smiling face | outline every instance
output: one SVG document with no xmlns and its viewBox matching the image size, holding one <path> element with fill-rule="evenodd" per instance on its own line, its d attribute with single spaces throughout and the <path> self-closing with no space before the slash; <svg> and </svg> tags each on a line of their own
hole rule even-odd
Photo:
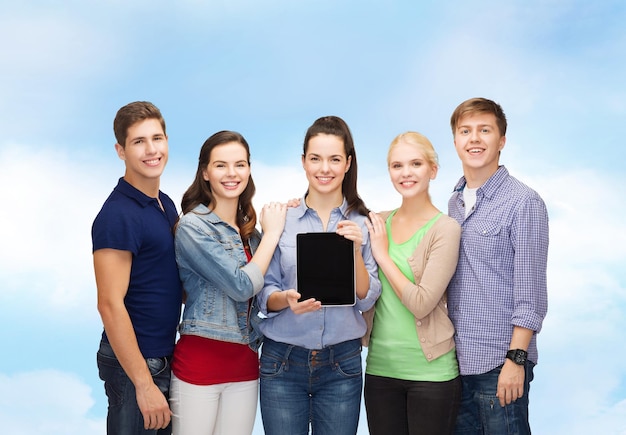
<svg viewBox="0 0 626 435">
<path fill-rule="evenodd" d="M 412 144 L 402 141 L 400 141 L 391 148 L 388 156 L 389 164 L 388 168 L 391 181 L 395 189 L 406 199 L 428 194 L 430 180 L 435 178 L 437 173 L 437 164 L 428 160 L 418 144 Z"/>
<path fill-rule="evenodd" d="M 346 157 L 343 140 L 340 137 L 329 134 L 319 134 L 310 138 L 306 149 L 306 153 L 302 158 L 303 167 L 305 171 L 309 186 L 309 193 L 328 194 L 342 194 L 342 183 L 346 173 L 349 169 L 351 159 Z"/>
<path fill-rule="evenodd" d="M 250 167 L 247 152 L 244 146 L 237 142 L 229 142 L 224 144 L 218 145 L 211 150 L 209 163 L 203 172 L 203 176 L 204 180 L 209 182 L 214 201 L 217 203 L 224 200 L 237 200 L 248 184 L 250 177 Z"/>
<path fill-rule="evenodd" d="M 159 120 L 150 118 L 140 121 L 128 127 L 125 145 L 115 144 L 119 158 L 124 160 L 126 167 L 125 178 L 129 183 L 145 193 L 145 186 L 156 184 L 157 188 L 159 179 L 166 165 L 168 158 L 168 142 L 162 126 Z"/>
<path fill-rule="evenodd" d="M 466 115 L 458 120 L 454 134 L 454 142 L 457 153 L 462 163 L 464 172 L 468 183 L 468 187 L 479 187 L 498 169 L 500 152 L 504 147 L 506 139 L 500 132 L 494 115 L 489 113 Z"/>
</svg>

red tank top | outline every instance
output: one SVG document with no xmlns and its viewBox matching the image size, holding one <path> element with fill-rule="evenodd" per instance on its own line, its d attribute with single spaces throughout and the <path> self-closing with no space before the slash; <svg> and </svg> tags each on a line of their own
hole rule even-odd
<svg viewBox="0 0 626 435">
<path fill-rule="evenodd" d="M 195 385 L 211 385 L 232 382 L 248 381 L 258 379 L 259 371 L 258 354 L 245 344 L 233 343 L 192 335 L 182 335 L 175 347 L 172 360 L 172 370 L 177 377 L 183 381 Z M 246 254 L 249 262 L 251 255 L 246 246 Z"/>
</svg>

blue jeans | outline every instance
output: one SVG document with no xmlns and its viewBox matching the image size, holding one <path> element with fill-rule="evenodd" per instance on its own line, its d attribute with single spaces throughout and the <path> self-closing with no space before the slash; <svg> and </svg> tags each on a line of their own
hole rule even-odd
<svg viewBox="0 0 626 435">
<path fill-rule="evenodd" d="M 313 435 L 354 435 L 357 430 L 359 418 L 362 386 L 361 340 L 351 340 L 319 350 L 312 350 L 273 341 L 266 337 L 263 343 L 260 361 L 260 405 L 265 434 L 270 435 L 303 435 L 309 433 L 309 422 Z"/>
<path fill-rule="evenodd" d="M 468 434 L 487 435 L 527 435 L 531 434 L 528 415 L 529 391 L 530 383 L 533 379 L 533 371 L 534 363 L 527 361 L 525 368 L 524 395 L 502 408 L 496 395 L 498 377 L 501 371 L 501 366 L 483 374 L 477 375 L 462 376 L 462 398 L 455 431 L 456 435 Z"/>
<path fill-rule="evenodd" d="M 117 359 L 110 345 L 102 340 L 97 355 L 97 363 L 100 377 L 104 382 L 105 391 L 108 398 L 107 435 L 171 435 L 171 424 L 165 429 L 144 430 L 144 420 L 136 401 L 136 395 L 134 386 Z M 168 356 L 162 358 L 150 358 L 146 359 L 149 368 L 155 383 L 168 399 L 171 370 Z"/>
</svg>

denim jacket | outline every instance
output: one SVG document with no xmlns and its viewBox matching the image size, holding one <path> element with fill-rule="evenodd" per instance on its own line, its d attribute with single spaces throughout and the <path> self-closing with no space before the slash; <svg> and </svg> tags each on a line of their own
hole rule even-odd
<svg viewBox="0 0 626 435">
<path fill-rule="evenodd" d="M 180 218 L 175 235 L 175 252 L 181 280 L 186 294 L 186 298 L 182 321 L 179 327 L 180 335 L 191 334 L 212 339 L 236 343 L 247 344 L 256 351 L 260 345 L 261 336 L 257 328 L 253 328 L 252 322 L 260 321 L 256 304 L 256 298 L 249 302 L 263 287 L 264 277 L 257 265 L 247 261 L 242 241 L 238 232 L 203 205 L 199 205 Z M 253 254 L 260 243 L 260 234 L 256 229 L 248 242 Z"/>
</svg>

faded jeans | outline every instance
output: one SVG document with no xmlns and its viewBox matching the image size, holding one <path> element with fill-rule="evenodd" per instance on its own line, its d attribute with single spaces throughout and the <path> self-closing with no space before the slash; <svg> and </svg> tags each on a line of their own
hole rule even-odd
<svg viewBox="0 0 626 435">
<path fill-rule="evenodd" d="M 533 373 L 534 363 L 527 361 L 525 368 L 524 395 L 502 408 L 496 395 L 498 378 L 501 370 L 501 366 L 483 374 L 477 375 L 462 376 L 462 398 L 455 431 L 455 435 L 527 435 L 531 434 L 528 412 L 530 382 L 533 380 Z"/>
<path fill-rule="evenodd" d="M 260 361 L 260 404 L 264 428 L 267 435 L 303 435 L 309 433 L 309 423 L 313 435 L 355 435 L 358 426 L 361 395 L 363 382 L 360 340 L 351 340 L 319 350 L 312 350 L 273 341 L 266 337 L 263 343 Z"/>
<path fill-rule="evenodd" d="M 108 398 L 107 435 L 171 435 L 171 423 L 167 428 L 158 430 L 154 429 L 148 430 L 144 429 L 144 419 L 137 404 L 135 389 L 133 384 L 121 366 L 109 344 L 102 340 L 97 355 L 97 361 L 100 377 L 104 382 L 105 391 Z M 155 383 L 168 399 L 171 371 L 169 357 L 162 358 L 150 358 L 146 359 L 149 368 Z"/>
</svg>

